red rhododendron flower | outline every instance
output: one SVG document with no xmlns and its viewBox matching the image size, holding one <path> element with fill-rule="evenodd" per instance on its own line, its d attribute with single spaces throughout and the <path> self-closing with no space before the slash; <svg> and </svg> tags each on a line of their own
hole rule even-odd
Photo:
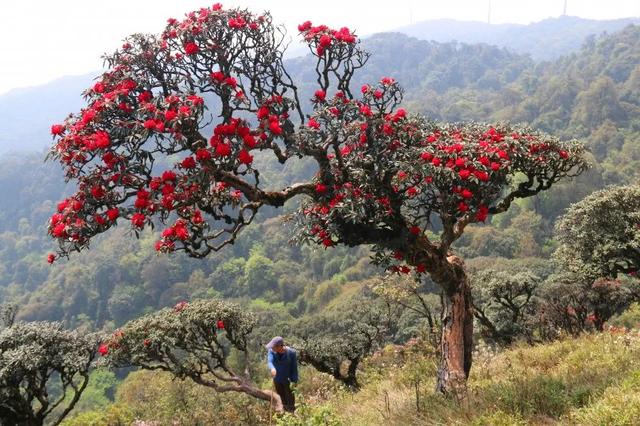
<svg viewBox="0 0 640 426">
<path fill-rule="evenodd" d="M 271 121 L 269 125 L 269 130 L 275 135 L 281 135 L 282 133 L 282 129 L 278 121 Z"/>
<path fill-rule="evenodd" d="M 146 218 L 144 214 L 140 213 L 136 213 L 131 217 L 131 221 L 132 225 L 138 228 L 143 228 L 145 223 Z"/>
<path fill-rule="evenodd" d="M 318 123 L 315 119 L 311 118 L 307 123 L 307 126 L 311 128 L 316 129 L 316 130 L 320 128 L 320 123 Z"/>
<path fill-rule="evenodd" d="M 166 182 L 167 181 L 175 181 L 177 177 L 175 173 L 176 172 L 174 172 L 170 170 L 166 170 L 168 171 L 164 171 L 162 175 L 162 181 Z"/>
<path fill-rule="evenodd" d="M 306 21 L 303 23 L 298 25 L 298 31 L 300 32 L 304 32 L 308 30 L 312 27 L 312 23 L 310 21 Z"/>
<path fill-rule="evenodd" d="M 50 253 L 47 257 L 47 261 L 50 265 L 51 264 L 55 261 L 56 257 L 55 254 Z"/>
<path fill-rule="evenodd" d="M 473 193 L 469 190 L 467 189 L 463 189 L 460 194 L 463 198 L 468 199 L 473 197 Z"/>
<path fill-rule="evenodd" d="M 215 148 L 215 150 L 216 156 L 223 157 L 229 156 L 231 153 L 231 147 L 229 144 L 223 143 L 218 143 Z"/>
<path fill-rule="evenodd" d="M 149 91 L 144 91 L 138 95 L 138 101 L 142 103 L 149 102 L 152 98 L 153 96 L 151 92 Z"/>
<path fill-rule="evenodd" d="M 315 189 L 316 193 L 321 194 L 322 194 L 326 193 L 328 189 L 327 185 L 321 184 L 323 183 L 318 183 L 317 185 L 316 183 Z"/>
<path fill-rule="evenodd" d="M 200 50 L 199 46 L 195 43 L 193 42 L 189 42 L 184 45 L 185 53 L 188 55 L 192 55 L 197 54 Z"/>
<path fill-rule="evenodd" d="M 427 152 L 423 152 L 422 154 L 421 152 L 421 158 L 425 161 L 431 161 L 433 159 L 433 155 L 431 153 Z"/>
<path fill-rule="evenodd" d="M 488 181 L 489 179 L 489 175 L 485 172 L 480 170 L 476 170 L 472 173 L 481 181 Z"/>
<path fill-rule="evenodd" d="M 471 174 L 471 172 L 467 169 L 464 169 L 460 170 L 458 174 L 459 174 L 460 178 L 464 180 L 468 179 Z"/>
<path fill-rule="evenodd" d="M 325 101 L 326 96 L 326 92 L 323 90 L 319 89 L 318 91 L 317 89 L 314 95 L 315 99 L 319 101 Z"/>
<path fill-rule="evenodd" d="M 223 73 L 219 71 L 215 72 L 212 72 L 210 75 L 211 79 L 220 84 L 224 81 L 225 77 L 224 73 Z"/>
<path fill-rule="evenodd" d="M 325 48 L 329 47 L 331 45 L 332 41 L 332 37 L 326 34 L 320 37 L 319 42 L 318 42 L 320 47 Z"/>
<path fill-rule="evenodd" d="M 174 229 L 176 238 L 183 241 L 189 238 L 189 233 L 187 229 L 183 226 L 175 226 Z"/>
<path fill-rule="evenodd" d="M 243 149 L 239 151 L 238 158 L 240 162 L 240 163 L 248 165 L 252 163 L 253 161 L 253 156 L 249 154 L 248 150 Z"/>
<path fill-rule="evenodd" d="M 417 226 L 411 226 L 409 230 L 411 234 L 416 235 L 420 235 L 422 232 L 421 228 Z"/>
<path fill-rule="evenodd" d="M 488 207 L 484 206 L 480 206 L 476 214 L 476 220 L 481 222 L 485 222 L 486 218 L 487 219 L 489 211 Z"/>
<path fill-rule="evenodd" d="M 219 329 L 220 330 L 225 328 L 224 322 L 222 320 L 218 320 L 216 324 L 217 329 Z"/>
<path fill-rule="evenodd" d="M 59 238 L 65 238 L 67 237 L 66 226 L 64 223 L 58 223 L 52 230 L 51 232 L 54 237 Z"/>
<path fill-rule="evenodd" d="M 109 353 L 109 349 L 107 345 L 105 344 L 100 344 L 98 351 L 101 355 L 101 356 L 105 356 Z"/>
<path fill-rule="evenodd" d="M 270 112 L 269 108 L 265 106 L 261 106 L 256 113 L 257 118 L 260 120 L 267 118 L 269 116 Z"/>
<path fill-rule="evenodd" d="M 113 222 L 114 221 L 118 218 L 119 214 L 119 212 L 118 208 L 111 208 L 106 211 L 107 218 L 111 221 Z"/>
<path fill-rule="evenodd" d="M 63 134 L 65 130 L 65 126 L 60 124 L 56 124 L 51 126 L 51 134 L 55 136 L 57 135 L 61 135 Z"/>
<path fill-rule="evenodd" d="M 177 113 L 176 111 L 172 110 L 167 110 L 164 115 L 166 121 L 170 121 L 176 118 L 178 114 Z"/>
<path fill-rule="evenodd" d="M 208 149 L 202 148 L 201 148 L 196 151 L 196 159 L 201 162 L 204 161 L 211 159 L 211 153 Z M 186 157 L 191 159 L 191 161 L 193 161 L 193 157 Z M 192 167 L 195 167 L 195 162 L 194 162 Z"/>
<path fill-rule="evenodd" d="M 465 203 L 464 202 L 460 202 L 458 205 L 458 211 L 461 211 L 459 212 L 464 213 L 468 211 L 469 210 L 469 206 Z"/>
<path fill-rule="evenodd" d="M 174 306 L 174 310 L 175 312 L 179 312 L 188 307 L 188 302 L 184 301 L 180 301 Z"/>
<path fill-rule="evenodd" d="M 101 186 L 93 186 L 91 189 L 91 193 L 93 197 L 97 199 L 102 198 L 105 194 L 104 188 Z"/>
<path fill-rule="evenodd" d="M 193 157 L 189 156 L 190 157 L 186 157 L 181 163 L 181 167 L 182 167 L 185 169 L 191 169 L 195 168 L 196 164 L 196 163 Z"/>
</svg>

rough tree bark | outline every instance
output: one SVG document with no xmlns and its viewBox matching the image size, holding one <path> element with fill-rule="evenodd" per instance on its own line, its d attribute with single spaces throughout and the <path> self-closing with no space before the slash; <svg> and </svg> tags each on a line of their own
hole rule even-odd
<svg viewBox="0 0 640 426">
<path fill-rule="evenodd" d="M 443 273 L 438 274 L 433 277 L 443 290 L 442 299 L 442 316 L 441 357 L 437 375 L 436 391 L 445 394 L 452 395 L 461 400 L 466 399 L 466 383 L 472 363 L 473 327 L 473 312 L 470 285 L 462 260 L 455 256 L 450 256 L 446 262 Z"/>
</svg>

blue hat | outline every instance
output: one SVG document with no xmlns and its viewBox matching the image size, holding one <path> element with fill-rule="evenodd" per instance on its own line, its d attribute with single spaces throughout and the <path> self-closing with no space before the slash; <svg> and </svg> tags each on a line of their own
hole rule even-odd
<svg viewBox="0 0 640 426">
<path fill-rule="evenodd" d="M 284 345 L 284 340 L 282 337 L 278 336 L 275 337 L 271 339 L 271 340 L 266 346 L 267 349 L 272 349 L 276 346 Z"/>
</svg>

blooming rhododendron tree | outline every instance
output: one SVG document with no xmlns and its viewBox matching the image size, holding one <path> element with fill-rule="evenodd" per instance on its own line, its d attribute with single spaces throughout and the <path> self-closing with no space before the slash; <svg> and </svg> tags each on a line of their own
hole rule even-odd
<svg viewBox="0 0 640 426">
<path fill-rule="evenodd" d="M 574 141 L 565 142 L 528 129 L 506 125 L 437 124 L 399 109 L 403 91 L 393 78 L 387 77 L 353 92 L 350 82 L 355 71 L 365 65 L 369 54 L 361 50 L 355 35 L 346 28 L 335 30 L 305 22 L 298 29 L 315 57 L 318 88 L 312 100 L 314 113 L 305 118 L 295 87 L 282 63 L 282 29 L 273 25 L 269 14 L 257 15 L 241 9 L 226 10 L 218 5 L 188 14 L 183 21 L 171 19 L 161 36 L 135 35 L 106 60 L 110 68 L 86 93 L 88 107 L 52 128 L 56 141 L 50 153 L 64 165 L 67 178 L 78 180 L 78 192 L 59 204 L 48 231 L 60 244 L 58 256 L 88 247 L 90 239 L 121 222 L 136 232 L 159 223 L 164 227 L 156 248 L 161 252 L 180 250 L 199 258 L 234 242 L 238 232 L 252 221 L 261 206 L 280 206 L 297 195 L 305 198 L 299 217 L 300 239 L 325 246 L 370 244 L 376 250 L 375 261 L 399 273 L 429 274 L 445 293 L 442 350 L 438 389 L 444 392 L 463 390 L 471 364 L 472 316 L 468 281 L 462 260 L 451 252 L 451 245 L 471 222 L 484 222 L 489 215 L 506 211 L 515 198 L 532 196 L 585 169 L 582 146 Z M 277 190 L 268 190 L 252 160 L 258 151 L 268 151 L 283 164 L 301 158 L 312 158 L 318 167 L 314 179 Z M 156 160 L 169 158 L 177 162 L 170 170 L 158 169 Z M 426 229 L 438 231 L 438 238 L 428 238 Z"/>
</svg>

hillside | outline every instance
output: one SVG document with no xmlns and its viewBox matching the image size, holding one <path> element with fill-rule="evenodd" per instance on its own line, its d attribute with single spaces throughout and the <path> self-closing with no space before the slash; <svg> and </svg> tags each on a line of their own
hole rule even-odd
<svg viewBox="0 0 640 426">
<path fill-rule="evenodd" d="M 62 119 L 68 112 L 78 110 L 83 104 L 82 93 L 90 84 L 94 76 L 94 75 L 69 76 L 62 78 L 41 86 L 18 89 L 13 90 L 0 96 L 0 150 L 0 155 L 10 152 L 20 152 L 41 151 L 50 142 L 49 133 L 51 124 Z"/>
<path fill-rule="evenodd" d="M 406 346 L 389 346 L 368 359 L 363 369 L 363 388 L 355 394 L 343 389 L 330 377 L 305 367 L 301 372 L 303 379 L 298 389 L 297 418 L 285 417 L 276 423 L 280 425 L 328 425 L 337 426 L 392 425 L 397 426 L 420 425 L 583 425 L 635 426 L 640 415 L 640 335 L 637 331 L 606 333 L 566 339 L 543 345 L 519 346 L 500 352 L 483 347 L 475 353 L 475 366 L 469 381 L 471 391 L 468 403 L 464 408 L 433 393 L 436 359 L 425 355 L 425 347 L 414 342 Z M 172 380 L 167 373 L 141 371 L 131 375 L 118 386 L 114 404 L 108 404 L 97 410 L 75 415 L 62 424 L 67 426 L 121 424 L 128 424 L 135 419 L 167 423 L 190 424 L 197 422 L 213 425 L 238 424 L 272 424 L 266 406 L 249 399 L 213 395 L 189 381 Z M 104 393 L 96 380 L 95 388 Z M 151 380 L 156 386 L 146 386 Z"/>
<path fill-rule="evenodd" d="M 397 31 L 422 40 L 431 40 L 439 42 L 445 42 L 456 41 L 464 43 L 484 43 L 507 48 L 511 51 L 530 55 L 536 61 L 553 60 L 579 50 L 585 39 L 605 33 L 611 33 L 616 32 L 631 24 L 640 24 L 640 18 L 628 18 L 612 20 L 593 20 L 569 16 L 562 16 L 557 18 L 549 18 L 529 25 L 515 24 L 489 24 L 482 22 L 464 22 L 446 19 L 421 22 L 408 26 L 398 28 Z"/>
</svg>

